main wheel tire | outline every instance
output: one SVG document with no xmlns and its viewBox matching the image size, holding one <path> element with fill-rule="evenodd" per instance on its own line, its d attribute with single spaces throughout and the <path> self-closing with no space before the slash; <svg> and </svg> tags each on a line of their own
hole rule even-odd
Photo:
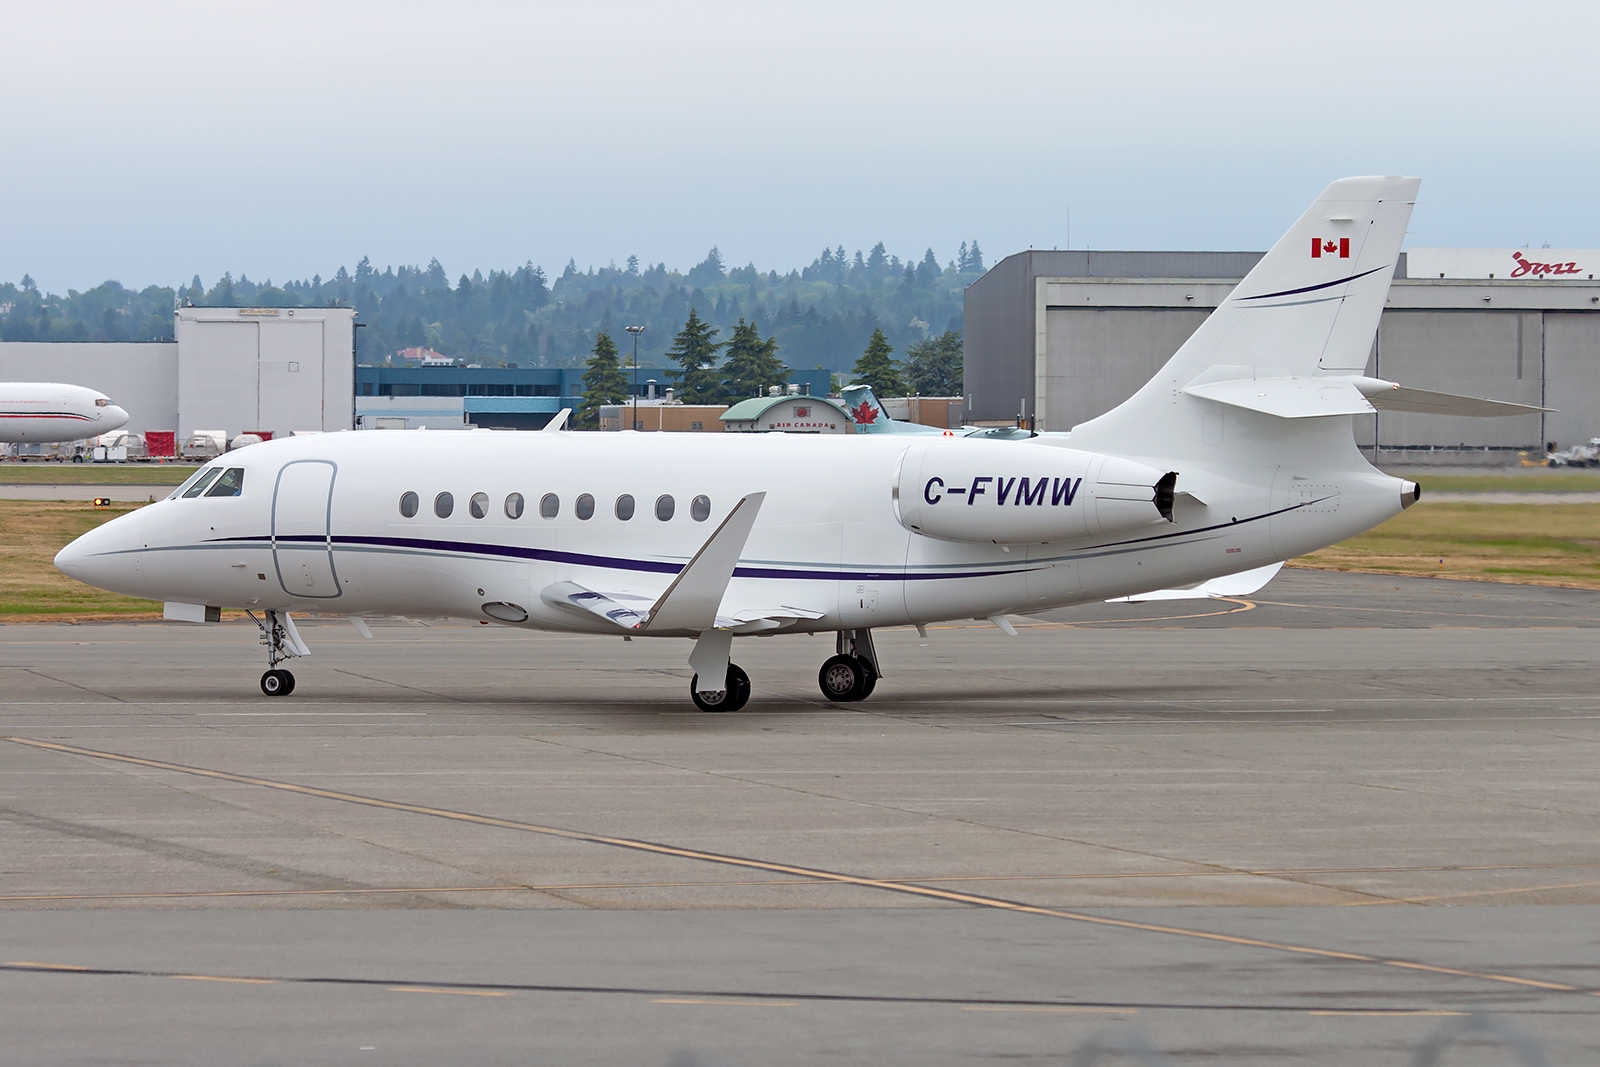
<svg viewBox="0 0 1600 1067">
<path fill-rule="evenodd" d="M 293 693 L 296 686 L 296 682 L 295 678 L 291 672 L 285 669 L 279 669 L 279 672 L 286 684 L 284 695 L 288 695 Z"/>
<path fill-rule="evenodd" d="M 841 654 L 829 658 L 822 666 L 819 672 L 819 687 L 826 699 L 836 702 L 850 702 L 862 699 L 868 689 L 868 671 L 863 661 L 853 656 Z"/>
<path fill-rule="evenodd" d="M 270 669 L 261 676 L 260 685 L 262 692 L 269 697 L 285 696 L 292 692 L 293 686 L 293 676 L 286 671 L 277 669 Z"/>
<path fill-rule="evenodd" d="M 730 663 L 725 681 L 725 686 L 720 696 L 712 698 L 700 692 L 697 673 L 691 681 L 691 697 L 696 706 L 703 712 L 733 712 L 743 708 L 751 695 L 752 687 L 747 674 L 738 666 Z"/>
</svg>

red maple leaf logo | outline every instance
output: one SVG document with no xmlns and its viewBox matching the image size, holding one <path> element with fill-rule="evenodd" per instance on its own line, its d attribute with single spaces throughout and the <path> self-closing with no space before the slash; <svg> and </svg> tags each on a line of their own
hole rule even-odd
<svg viewBox="0 0 1600 1067">
<path fill-rule="evenodd" d="M 875 423 L 877 416 L 876 410 L 866 401 L 862 401 L 859 406 L 850 409 L 854 422 L 859 425 L 865 425 Z"/>
</svg>

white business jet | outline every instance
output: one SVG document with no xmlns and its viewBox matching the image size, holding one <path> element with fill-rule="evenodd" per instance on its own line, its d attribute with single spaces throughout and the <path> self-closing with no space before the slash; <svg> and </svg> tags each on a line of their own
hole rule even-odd
<svg viewBox="0 0 1600 1067">
<path fill-rule="evenodd" d="M 1275 564 L 1384 522 L 1420 497 L 1418 485 L 1376 471 L 1355 447 L 1351 419 L 1400 389 L 1362 376 L 1419 181 L 1373 176 L 1335 182 L 1147 385 L 1121 406 L 1066 433 L 1011 440 L 938 435 L 827 436 L 456 432 L 347 433 L 278 440 L 215 460 L 162 502 L 111 521 L 74 541 L 55 558 L 61 571 L 104 589 L 166 601 L 167 617 L 203 622 L 234 606 L 256 617 L 268 655 L 262 692 L 286 695 L 295 683 L 279 663 L 308 653 L 291 612 L 363 614 L 462 616 L 527 629 L 690 639 L 691 697 L 703 711 L 736 711 L 750 698 L 750 679 L 729 659 L 734 638 L 834 631 L 837 652 L 819 670 L 822 694 L 835 702 L 866 698 L 881 675 L 872 629 L 978 617 L 1014 634 L 1008 615 L 1198 584 Z M 1421 400 L 1454 412 L 1484 402 L 1427 393 Z M 1493 415 L 1536 410 L 1500 404 Z"/>
<path fill-rule="evenodd" d="M 35 443 L 79 440 L 114 431 L 127 423 L 129 414 L 96 390 L 68 384 L 24 382 L 0 383 L 0 442 L 22 442 Z"/>
</svg>

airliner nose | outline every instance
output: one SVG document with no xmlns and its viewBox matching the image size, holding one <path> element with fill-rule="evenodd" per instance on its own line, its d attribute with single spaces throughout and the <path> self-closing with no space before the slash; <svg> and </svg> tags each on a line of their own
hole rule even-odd
<svg viewBox="0 0 1600 1067">
<path fill-rule="evenodd" d="M 126 410 L 116 405 L 110 405 L 105 409 L 101 419 L 101 433 L 109 432 L 117 429 L 128 423 L 129 415 Z"/>
<path fill-rule="evenodd" d="M 56 568 L 67 576 L 96 587 L 129 595 L 143 595 L 141 570 L 139 562 L 143 516 L 137 512 L 112 520 L 80 536 L 59 551 L 53 560 Z"/>
</svg>

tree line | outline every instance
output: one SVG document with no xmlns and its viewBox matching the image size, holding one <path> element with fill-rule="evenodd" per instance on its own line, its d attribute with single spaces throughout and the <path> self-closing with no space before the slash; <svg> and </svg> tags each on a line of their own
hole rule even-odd
<svg viewBox="0 0 1600 1067">
<path fill-rule="evenodd" d="M 658 365 L 692 309 L 708 325 L 731 336 L 741 319 L 776 340 L 790 364 L 844 372 L 877 331 L 899 351 L 962 329 L 962 290 L 985 271 L 983 252 L 973 240 L 942 265 L 930 248 L 920 259 L 902 260 L 879 243 L 866 253 L 824 248 L 810 265 L 783 273 L 726 265 L 717 248 L 686 272 L 629 258 L 625 264 L 580 270 L 571 260 L 553 281 L 536 265 L 459 275 L 453 285 L 441 262 L 377 269 L 367 258 L 326 278 L 258 282 L 226 273 L 208 288 L 197 275 L 185 286 L 129 289 L 114 281 L 63 296 L 41 293 L 31 278 L 0 284 L 0 340 L 171 340 L 173 306 L 352 306 L 366 328 L 358 332 L 358 360 L 381 364 L 403 348 L 422 347 L 483 365 L 576 366 L 586 361 L 598 332 L 616 335 L 626 324 L 647 326 L 640 340 L 640 361 Z"/>
<path fill-rule="evenodd" d="M 665 373 L 674 384 L 675 398 L 689 404 L 734 404 L 784 384 L 790 369 L 778 358 L 779 342 L 776 334 L 763 335 L 756 322 L 740 318 L 725 341 L 716 340 L 719 330 L 692 308 L 664 354 L 673 367 Z M 959 330 L 947 330 L 937 337 L 919 340 L 908 347 L 905 360 L 893 359 L 894 347 L 882 329 L 875 326 L 846 379 L 869 385 L 881 397 L 906 395 L 951 396 L 962 394 L 962 344 Z M 601 406 L 623 404 L 629 399 L 629 382 L 616 344 L 607 328 L 597 331 L 583 374 L 584 397 L 574 419 L 579 428 L 595 428 Z"/>
</svg>

